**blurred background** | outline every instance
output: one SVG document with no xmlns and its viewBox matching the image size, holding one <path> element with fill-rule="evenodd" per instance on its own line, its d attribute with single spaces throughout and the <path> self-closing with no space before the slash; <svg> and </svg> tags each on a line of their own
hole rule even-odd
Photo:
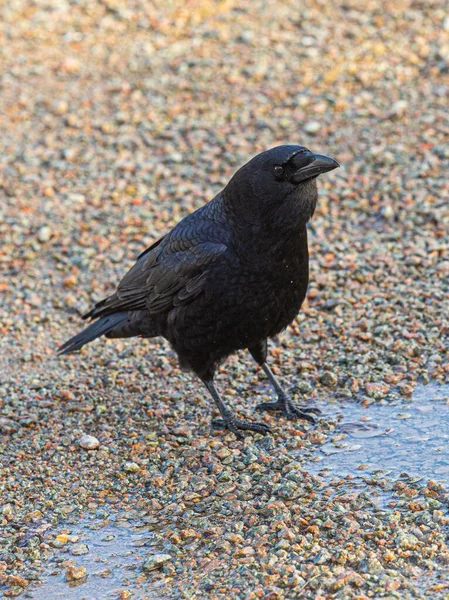
<svg viewBox="0 0 449 600">
<path fill-rule="evenodd" d="M 140 250 L 166 231 L 175 221 L 213 196 L 224 185 L 235 169 L 256 153 L 279 143 L 300 143 L 336 157 L 343 167 L 320 182 L 321 197 L 312 226 L 312 285 L 309 300 L 318 308 L 326 306 L 332 320 L 353 306 L 346 317 L 355 328 L 373 329 L 369 321 L 361 326 L 366 302 L 384 318 L 386 304 L 396 312 L 388 332 L 402 337 L 410 322 L 410 307 L 416 302 L 416 321 L 410 335 L 427 340 L 433 327 L 442 332 L 447 288 L 448 164 L 449 19 L 445 0 L 385 2 L 381 0 L 328 2 L 324 0 L 225 1 L 11 0 L 1 4 L 0 35 L 0 173 L 2 262 L 7 272 L 21 279 L 1 283 L 25 328 L 34 322 L 36 336 L 44 340 L 47 334 L 39 322 L 66 320 L 65 311 L 84 312 L 91 302 L 109 292 Z M 4 325 L 10 328 L 14 314 L 11 310 Z M 372 299 L 373 289 L 381 298 Z"/>
</svg>

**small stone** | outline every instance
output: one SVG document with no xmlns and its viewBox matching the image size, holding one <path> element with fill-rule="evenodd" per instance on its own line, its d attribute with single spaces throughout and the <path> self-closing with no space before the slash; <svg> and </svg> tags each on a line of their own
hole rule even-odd
<svg viewBox="0 0 449 600">
<path fill-rule="evenodd" d="M 310 121 L 305 124 L 304 128 L 305 132 L 311 135 L 316 135 L 319 131 L 321 128 L 321 124 L 317 121 Z"/>
<path fill-rule="evenodd" d="M 298 484 L 292 481 L 288 481 L 283 484 L 277 489 L 277 495 L 284 499 L 293 500 L 299 497 L 300 493 L 301 493 L 301 489 Z"/>
<path fill-rule="evenodd" d="M 433 521 L 436 523 L 437 523 L 441 522 L 444 517 L 444 515 L 443 511 L 438 510 L 434 510 L 432 516 Z"/>
<path fill-rule="evenodd" d="M 20 595 L 24 592 L 24 588 L 20 586 L 13 585 L 4 593 L 5 597 L 16 597 Z"/>
<path fill-rule="evenodd" d="M 295 391 L 299 392 L 301 394 L 307 394 L 312 393 L 313 389 L 311 385 L 308 381 L 299 381 L 295 387 Z"/>
<path fill-rule="evenodd" d="M 44 243 L 49 241 L 52 236 L 52 231 L 51 227 L 47 226 L 44 226 L 39 229 L 38 234 L 38 238 L 39 242 Z"/>
<path fill-rule="evenodd" d="M 279 126 L 283 128 L 283 129 L 287 129 L 292 126 L 292 122 L 291 119 L 287 118 L 281 118 L 279 121 Z"/>
<path fill-rule="evenodd" d="M 382 213 L 383 217 L 387 219 L 390 219 L 395 215 L 393 207 L 390 205 L 388 205 L 383 208 Z"/>
<path fill-rule="evenodd" d="M 84 555 L 89 553 L 89 549 L 87 545 L 88 544 L 81 543 L 80 544 L 76 544 L 71 550 L 71 554 L 75 556 L 79 556 Z"/>
<path fill-rule="evenodd" d="M 294 99 L 297 105 L 303 107 L 310 103 L 310 99 L 307 95 L 299 93 L 294 97 Z"/>
<path fill-rule="evenodd" d="M 75 74 L 79 72 L 81 68 L 81 64 L 79 60 L 74 57 L 67 57 L 64 61 L 62 65 L 62 70 L 66 73 L 71 74 Z"/>
<path fill-rule="evenodd" d="M 394 103 L 389 112 L 388 115 L 389 118 L 400 118 L 404 116 L 407 112 L 409 105 L 407 101 L 403 100 L 400 100 L 395 103 Z"/>
<path fill-rule="evenodd" d="M 61 534 L 55 537 L 56 541 L 63 545 L 67 543 L 69 540 L 68 535 L 64 534 Z"/>
<path fill-rule="evenodd" d="M 367 383 L 366 386 L 366 391 L 369 396 L 378 399 L 382 399 L 388 394 L 389 390 L 389 386 L 385 384 L 381 383 Z"/>
<path fill-rule="evenodd" d="M 235 557 L 245 557 L 252 556 L 256 553 L 255 552 L 254 548 L 250 546 L 246 546 L 246 547 L 241 548 L 235 553 Z"/>
<path fill-rule="evenodd" d="M 243 43 L 247 44 L 251 44 L 254 40 L 255 39 L 255 35 L 254 31 L 250 30 L 247 30 L 243 31 L 240 37 L 240 39 Z"/>
<path fill-rule="evenodd" d="M 410 385 L 406 383 L 401 383 L 398 385 L 398 389 L 401 394 L 407 396 L 411 396 L 413 392 L 413 387 Z"/>
<path fill-rule="evenodd" d="M 169 154 L 168 158 L 171 162 L 180 163 L 182 163 L 184 159 L 183 155 L 180 153 L 176 152 Z"/>
<path fill-rule="evenodd" d="M 446 62 L 449 62 L 449 44 L 443 44 L 443 45 L 439 47 L 438 52 L 439 56 Z"/>
<path fill-rule="evenodd" d="M 315 564 L 320 565 L 327 563 L 331 558 L 331 554 L 326 550 L 324 548 L 314 560 Z"/>
<path fill-rule="evenodd" d="M 336 375 L 332 372 L 328 371 L 325 371 L 321 377 L 321 380 L 322 384 L 328 387 L 335 387 L 338 383 L 338 379 Z"/>
<path fill-rule="evenodd" d="M 401 548 L 409 550 L 415 549 L 419 543 L 418 539 L 415 535 L 411 534 L 400 533 L 396 538 L 396 545 Z"/>
<path fill-rule="evenodd" d="M 61 115 L 65 114 L 68 110 L 69 106 L 67 102 L 62 100 L 54 104 L 53 109 L 56 115 Z"/>
<path fill-rule="evenodd" d="M 114 123 L 110 122 L 105 122 L 101 124 L 101 130 L 104 132 L 102 133 L 109 134 L 114 133 L 116 129 Z"/>
<path fill-rule="evenodd" d="M 282 550 L 286 550 L 290 548 L 291 546 L 290 542 L 286 539 L 281 539 L 279 543 L 275 546 L 276 551 L 277 550 L 281 549 Z"/>
<path fill-rule="evenodd" d="M 226 482 L 224 483 L 220 483 L 216 486 L 215 491 L 216 495 L 221 497 L 231 493 L 235 490 L 236 486 L 235 484 Z"/>
<path fill-rule="evenodd" d="M 8 518 L 12 518 L 14 515 L 13 509 L 11 504 L 5 504 L 1 509 L 1 511 L 4 517 Z"/>
<path fill-rule="evenodd" d="M 78 567 L 73 565 L 66 568 L 66 577 L 68 581 L 76 581 L 81 580 L 87 577 L 87 573 L 86 568 L 82 567 Z"/>
<path fill-rule="evenodd" d="M 125 462 L 123 468 L 126 472 L 133 473 L 135 473 L 139 471 L 140 470 L 140 466 L 137 463 L 133 462 Z"/>
<path fill-rule="evenodd" d="M 305 47 L 312 47 L 316 45 L 317 43 L 316 39 L 314 37 L 310 36 L 303 36 L 301 39 L 301 44 Z"/>
<path fill-rule="evenodd" d="M 99 448 L 100 444 L 99 440 L 95 437 L 90 435 L 84 434 L 79 441 L 79 445 L 84 449 L 89 450 L 93 450 Z"/>
<path fill-rule="evenodd" d="M 445 31 L 449 32 L 449 16 L 446 16 L 443 21 L 442 26 Z"/>
<path fill-rule="evenodd" d="M 172 557 L 168 554 L 164 554 L 156 554 L 150 557 L 144 562 L 142 566 L 143 570 L 148 572 L 156 569 L 161 567 L 166 563 L 171 561 Z"/>
<path fill-rule="evenodd" d="M 55 193 L 54 189 L 50 186 L 47 186 L 43 191 L 44 196 L 48 198 L 53 198 L 55 197 Z"/>
<path fill-rule="evenodd" d="M 5 433 L 13 433 L 19 429 L 20 425 L 12 420 L 2 417 L 0 417 L 0 432 Z"/>
<path fill-rule="evenodd" d="M 75 193 L 71 193 L 70 195 L 69 193 L 68 200 L 69 198 L 70 202 L 79 203 L 84 202 L 86 198 L 85 197 L 83 194 Z"/>
</svg>

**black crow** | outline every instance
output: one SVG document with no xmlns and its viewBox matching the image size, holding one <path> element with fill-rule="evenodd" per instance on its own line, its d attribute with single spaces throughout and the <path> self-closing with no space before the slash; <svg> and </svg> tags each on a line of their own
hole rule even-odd
<svg viewBox="0 0 449 600">
<path fill-rule="evenodd" d="M 214 375 L 218 364 L 237 350 L 246 348 L 265 372 L 277 395 L 277 401 L 257 405 L 260 410 L 278 411 L 290 419 L 299 418 L 314 422 L 309 410 L 296 407 L 278 382 L 267 363 L 267 339 L 275 336 L 289 325 L 297 315 L 305 297 L 309 278 L 307 232 L 306 225 L 314 212 L 317 199 L 316 176 L 339 167 L 337 161 L 298 145 L 282 145 L 259 154 L 238 170 L 223 190 L 211 201 L 183 219 L 167 234 L 142 253 L 135 264 L 123 278 L 114 294 L 98 303 L 82 318 L 95 320 L 87 328 L 61 346 L 59 354 L 71 353 L 100 336 L 115 338 L 164 336 L 176 351 L 181 367 L 194 372 L 203 382 L 219 409 L 222 419 L 215 423 L 230 430 L 239 438 L 243 437 L 239 430 L 249 430 L 264 433 L 271 431 L 266 424 L 238 421 L 223 402 L 214 384 Z"/>
</svg>

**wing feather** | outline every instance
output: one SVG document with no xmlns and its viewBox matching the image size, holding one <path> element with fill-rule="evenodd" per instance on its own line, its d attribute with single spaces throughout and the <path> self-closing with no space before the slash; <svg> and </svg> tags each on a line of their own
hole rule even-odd
<svg viewBox="0 0 449 600">
<path fill-rule="evenodd" d="M 228 244 L 209 240 L 213 239 L 218 240 L 223 236 L 223 230 L 210 222 L 176 228 L 140 255 L 136 263 L 122 279 L 115 294 L 97 304 L 85 317 L 95 318 L 122 311 L 147 309 L 151 313 L 160 313 L 190 302 L 202 292 L 207 280 L 207 274 L 211 267 L 225 255 L 228 250 Z"/>
</svg>

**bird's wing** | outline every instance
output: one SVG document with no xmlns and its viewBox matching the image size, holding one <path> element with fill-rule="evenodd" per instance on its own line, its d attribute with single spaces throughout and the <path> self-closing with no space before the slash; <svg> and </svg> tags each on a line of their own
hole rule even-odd
<svg viewBox="0 0 449 600">
<path fill-rule="evenodd" d="M 166 236 L 162 236 L 164 237 L 160 238 L 144 251 L 137 257 L 137 260 L 141 259 L 142 257 L 146 255 L 152 251 L 158 246 L 162 243 Z"/>
<path fill-rule="evenodd" d="M 226 252 L 227 246 L 223 244 L 186 238 L 182 239 L 169 240 L 158 256 L 149 258 L 148 262 L 141 264 L 137 263 L 120 283 L 117 292 L 120 301 L 126 304 L 137 302 L 141 303 L 152 313 L 162 312 L 180 304 L 187 303 L 199 294 L 204 285 L 208 268 L 221 256 Z"/>
<path fill-rule="evenodd" d="M 208 269 L 225 255 L 228 248 L 226 244 L 219 241 L 210 241 L 220 238 L 219 232 L 209 223 L 202 224 L 197 222 L 194 227 L 184 227 L 175 229 L 145 252 L 141 254 L 136 263 L 121 281 L 115 294 L 97 304 L 86 316 L 93 318 L 123 311 L 147 309 L 151 313 L 160 313 L 189 302 L 204 289 Z"/>
</svg>

